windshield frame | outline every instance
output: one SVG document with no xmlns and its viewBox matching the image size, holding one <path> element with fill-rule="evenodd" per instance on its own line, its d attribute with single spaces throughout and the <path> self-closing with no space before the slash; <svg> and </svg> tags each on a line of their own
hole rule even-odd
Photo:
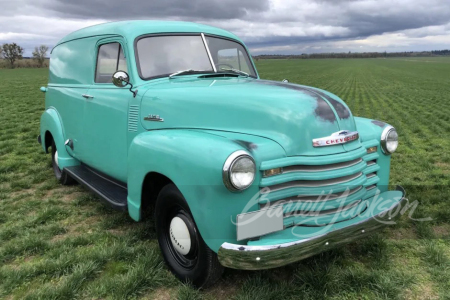
<svg viewBox="0 0 450 300">
<path fill-rule="evenodd" d="M 133 44 L 134 48 L 135 59 L 137 71 L 140 78 L 145 81 L 161 78 L 168 77 L 171 73 L 147 77 L 143 76 L 140 64 L 137 44 L 141 39 L 162 36 L 198 36 L 202 38 L 205 49 L 206 54 L 211 65 L 211 71 L 205 71 L 193 72 L 189 74 L 216 74 L 227 73 L 226 71 L 222 71 L 216 70 L 214 62 L 211 57 L 209 48 L 204 37 L 210 36 L 208 37 L 219 38 L 235 42 L 242 46 L 248 59 L 250 63 L 250 67 L 256 75 L 249 75 L 249 77 L 257 79 L 257 73 L 252 59 L 248 52 L 248 50 L 243 43 L 235 39 L 230 38 L 218 35 L 210 34 L 199 32 L 178 32 L 174 33 L 160 33 L 146 34 L 136 37 Z"/>
</svg>

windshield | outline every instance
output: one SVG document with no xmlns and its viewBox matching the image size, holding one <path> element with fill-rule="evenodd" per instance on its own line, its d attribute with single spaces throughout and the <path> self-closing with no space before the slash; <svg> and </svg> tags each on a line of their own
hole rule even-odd
<svg viewBox="0 0 450 300">
<path fill-rule="evenodd" d="M 206 36 L 206 40 L 213 60 L 215 65 L 218 72 L 223 71 L 229 69 L 234 69 L 242 71 L 252 76 L 256 76 L 256 74 L 246 51 L 242 45 L 236 42 L 230 40 L 214 37 Z"/>
<path fill-rule="evenodd" d="M 137 48 L 139 61 L 138 63 L 140 71 L 142 77 L 146 79 L 159 76 L 165 76 L 178 71 L 188 69 L 209 71 L 213 71 L 210 61 L 201 36 L 158 36 L 143 38 L 137 42 Z"/>
<path fill-rule="evenodd" d="M 150 36 L 139 39 L 137 43 L 137 62 L 140 75 L 143 79 L 148 79 L 167 76 L 174 73 L 185 70 L 191 70 L 206 73 L 212 73 L 214 70 L 206 48 L 201 35 L 170 35 L 168 36 Z M 247 73 L 252 76 L 256 76 L 255 72 L 246 51 L 244 47 L 238 43 L 233 41 L 219 38 L 206 36 L 205 38 L 208 45 L 215 68 L 217 72 L 233 72 L 232 69 L 239 70 Z M 192 72 L 187 72 L 183 74 L 192 74 Z"/>
</svg>

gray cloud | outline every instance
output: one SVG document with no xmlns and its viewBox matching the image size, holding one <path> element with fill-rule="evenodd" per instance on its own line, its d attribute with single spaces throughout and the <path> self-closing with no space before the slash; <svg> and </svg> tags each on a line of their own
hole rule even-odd
<svg viewBox="0 0 450 300">
<path fill-rule="evenodd" d="M 450 47 L 450 6 L 447 0 L 353 0 L 227 0 L 167 0 L 163 1 L 147 0 L 136 0 L 128 2 L 121 0 L 98 1 L 92 0 L 79 0 L 75 1 L 63 0 L 16 0 L 3 4 L 0 13 L 0 43 L 15 41 L 22 43 L 27 50 L 41 43 L 52 45 L 69 32 L 94 24 L 113 20 L 136 19 L 184 20 L 198 22 L 230 30 L 242 38 L 253 50 L 261 53 L 268 52 L 299 53 L 303 52 L 338 51 L 345 48 L 354 51 L 362 51 L 370 49 L 393 51 L 397 49 L 420 50 L 428 43 L 430 47 Z"/>
<path fill-rule="evenodd" d="M 366 36 L 402 30 L 419 28 L 429 26 L 447 24 L 450 20 L 450 6 L 448 1 L 409 1 L 408 5 L 402 5 L 402 2 L 398 5 L 385 1 L 380 1 L 378 5 L 374 4 L 369 6 L 355 7 L 350 4 L 346 16 L 346 21 L 341 25 L 353 28 L 354 32 L 361 36 Z"/>
<path fill-rule="evenodd" d="M 312 7 L 305 6 L 304 10 L 292 8 L 283 10 L 277 13 L 269 13 L 263 16 L 265 23 L 270 24 L 284 24 L 285 27 L 306 25 L 312 27 L 316 25 L 329 26 L 333 28 L 347 28 L 346 32 L 337 31 L 333 34 L 320 33 L 305 35 L 292 34 L 288 36 L 277 34 L 268 34 L 262 39 L 250 39 L 250 43 L 255 46 L 276 45 L 311 42 L 321 40 L 339 40 L 343 38 L 353 39 L 386 33 L 432 26 L 446 25 L 450 20 L 450 6 L 448 0 L 435 0 L 423 1 L 415 0 L 403 1 L 381 0 L 376 1 L 366 0 L 355 0 L 351 1 L 339 0 L 318 0 L 311 3 L 316 4 Z"/>
<path fill-rule="evenodd" d="M 212 19 L 213 18 L 217 19 L 244 18 L 250 12 L 264 11 L 269 9 L 269 0 L 231 0 L 227 1 L 221 0 L 176 0 L 154 1 L 145 0 L 125 2 L 121 0 L 100 1 L 84 0 L 73 1 L 71 0 L 52 0 L 48 8 L 64 16 L 79 18 L 124 19 L 130 19 L 155 17 L 159 18 L 166 17 L 182 17 Z"/>
</svg>

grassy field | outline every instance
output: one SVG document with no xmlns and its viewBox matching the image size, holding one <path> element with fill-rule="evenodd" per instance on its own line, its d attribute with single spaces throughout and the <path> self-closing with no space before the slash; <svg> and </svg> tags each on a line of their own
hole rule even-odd
<svg viewBox="0 0 450 300">
<path fill-rule="evenodd" d="M 213 289 L 198 291 L 177 281 L 166 268 L 159 251 L 152 220 L 136 224 L 125 214 L 113 211 L 101 204 L 95 197 L 80 186 L 62 187 L 53 178 L 50 156 L 43 153 L 36 140 L 39 129 L 39 118 L 44 108 L 44 97 L 38 88 L 46 84 L 48 69 L 0 70 L 0 228 L 0 299 L 60 299 L 83 298 L 121 299 L 125 298 L 156 299 L 369 299 L 375 298 L 394 299 L 450 299 L 450 182 L 450 58 L 396 59 L 313 60 L 261 60 L 256 64 L 262 78 L 277 80 L 287 78 L 292 82 L 315 86 L 331 91 L 346 101 L 355 115 L 387 121 L 396 127 L 400 136 L 400 147 L 393 157 L 391 184 L 401 184 L 406 188 L 408 199 L 420 201 L 413 218 L 431 217 L 433 221 L 415 222 L 405 216 L 398 225 L 370 238 L 325 253 L 286 267 L 267 271 L 253 272 L 226 270 L 222 280 Z"/>
</svg>

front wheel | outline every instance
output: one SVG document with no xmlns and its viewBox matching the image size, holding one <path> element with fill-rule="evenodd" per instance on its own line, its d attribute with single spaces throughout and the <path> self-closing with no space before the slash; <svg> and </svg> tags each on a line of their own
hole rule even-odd
<svg viewBox="0 0 450 300">
<path fill-rule="evenodd" d="M 55 176 L 58 181 L 63 185 L 70 185 L 74 183 L 75 182 L 73 178 L 71 177 L 65 172 L 60 169 L 58 161 L 58 152 L 55 144 L 53 140 L 52 142 L 52 165 Z"/>
<path fill-rule="evenodd" d="M 204 288 L 210 286 L 218 280 L 223 272 L 223 268 L 218 261 L 217 254 L 212 251 L 204 242 L 196 226 L 187 203 L 182 194 L 175 185 L 169 184 L 164 187 L 159 194 L 156 202 L 155 213 L 156 230 L 160 247 L 165 261 L 171 270 L 181 281 L 192 283 L 195 287 Z"/>
</svg>

